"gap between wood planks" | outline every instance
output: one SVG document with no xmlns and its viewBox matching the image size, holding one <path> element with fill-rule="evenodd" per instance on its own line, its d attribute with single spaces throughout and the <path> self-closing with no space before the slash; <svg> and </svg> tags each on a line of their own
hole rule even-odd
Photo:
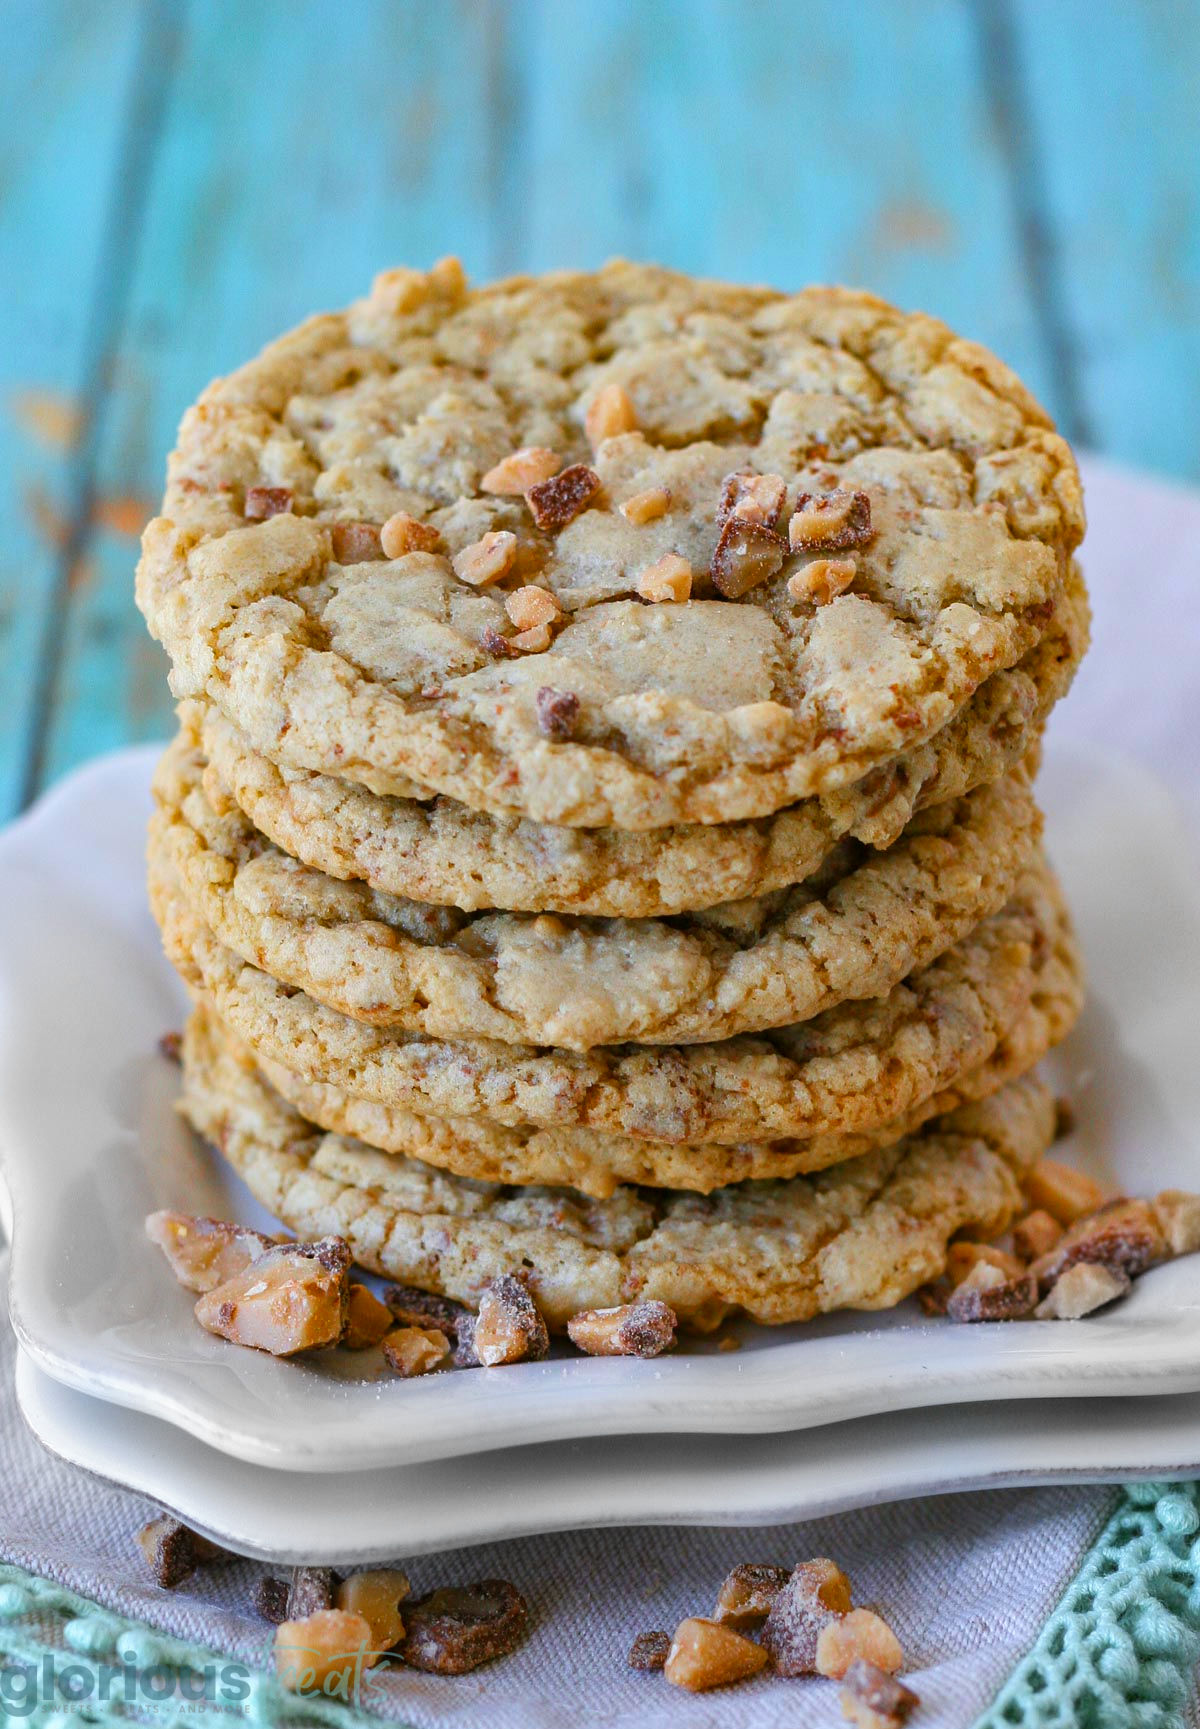
<svg viewBox="0 0 1200 1729">
<path fill-rule="evenodd" d="M 139 238 L 164 129 L 172 84 L 183 56 L 188 0 L 142 0 L 138 48 L 115 165 L 91 299 L 80 391 L 84 424 L 67 476 L 67 522 L 38 646 L 20 789 L 22 808 L 42 789 L 50 729 L 60 698 L 61 663 L 72 596 L 72 575 L 88 551 L 93 534 L 96 479 L 114 367 L 125 331 Z M 979 55 L 980 78 L 1006 170 L 1016 234 L 1062 430 L 1073 442 L 1090 442 L 1091 419 L 1082 384 L 1079 346 L 1069 311 L 1062 262 L 1049 215 L 1041 153 L 1022 65 L 1020 35 L 1010 0 L 966 0 Z M 486 31 L 491 263 L 494 274 L 503 275 L 523 267 L 526 237 L 521 189 L 525 68 L 521 59 L 520 11 L 505 0 L 492 0 L 486 11 Z"/>
<path fill-rule="evenodd" d="M 1069 314 L 1061 257 L 1050 218 L 1042 165 L 1042 154 L 1026 86 L 1017 29 L 1010 0 L 968 0 L 978 47 L 981 80 L 1007 173 L 1018 247 L 1028 278 L 1034 315 L 1044 344 L 1060 430 L 1072 444 L 1092 444 L 1092 423 L 1081 379 L 1080 345 Z"/>
<path fill-rule="evenodd" d="M 71 595 L 72 575 L 86 554 L 94 530 L 95 476 L 114 364 L 124 327 L 140 229 L 172 79 L 179 59 L 183 22 L 183 0 L 143 0 L 137 51 L 108 200 L 90 306 L 78 400 L 81 406 L 81 429 L 67 473 L 65 531 L 55 564 L 52 586 L 37 655 L 18 805 L 24 809 L 41 790 L 46 742 L 58 694 L 58 678 Z"/>
</svg>

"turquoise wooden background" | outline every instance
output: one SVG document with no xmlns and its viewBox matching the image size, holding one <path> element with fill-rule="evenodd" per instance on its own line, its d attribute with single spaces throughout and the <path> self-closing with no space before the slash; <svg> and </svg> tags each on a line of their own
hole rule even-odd
<svg viewBox="0 0 1200 1729">
<path fill-rule="evenodd" d="M 617 252 L 746 280 L 847 280 L 935 312 L 1005 355 L 1043 396 L 1069 435 L 1114 456 L 1184 477 L 1200 477 L 1200 2 L 1193 0 L 375 0 L 0 0 L 0 525 L 0 818 L 89 754 L 166 731 L 169 715 L 163 663 L 131 605 L 136 536 L 153 503 L 179 414 L 200 387 L 310 310 L 345 302 L 383 265 L 458 252 L 474 275 L 597 262 Z"/>
</svg>

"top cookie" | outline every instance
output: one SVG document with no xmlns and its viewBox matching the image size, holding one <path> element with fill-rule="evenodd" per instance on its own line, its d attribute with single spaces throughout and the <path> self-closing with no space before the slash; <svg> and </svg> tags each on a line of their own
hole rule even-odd
<svg viewBox="0 0 1200 1729">
<path fill-rule="evenodd" d="M 940 730 L 988 675 L 1016 663 L 1046 630 L 1084 525 L 1072 454 L 1024 387 L 997 359 L 932 320 L 838 288 L 784 296 L 618 263 L 595 273 L 517 279 L 469 292 L 456 265 L 384 274 L 364 302 L 307 323 L 206 393 L 184 419 L 161 516 L 146 530 L 138 602 L 172 657 L 175 693 L 213 700 L 266 757 L 401 796 L 434 788 L 478 809 L 570 825 L 637 829 L 749 819 L 849 782 Z"/>
</svg>

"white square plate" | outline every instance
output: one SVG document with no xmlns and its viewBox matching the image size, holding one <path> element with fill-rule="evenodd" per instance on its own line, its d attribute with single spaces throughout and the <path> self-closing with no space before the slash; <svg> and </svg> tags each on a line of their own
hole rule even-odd
<svg viewBox="0 0 1200 1729">
<path fill-rule="evenodd" d="M 173 1115 L 177 1075 L 155 1052 L 159 1034 L 182 1020 L 183 994 L 162 956 L 142 898 L 142 851 L 152 753 L 139 750 L 100 760 L 64 783 L 0 840 L 0 1153 L 10 1195 L 12 1318 L 23 1346 L 42 1369 L 68 1386 L 167 1420 L 217 1449 L 254 1463 L 307 1472 L 373 1469 L 560 1439 L 670 1432 L 767 1434 L 884 1412 L 968 1401 L 1200 1391 L 1200 1256 L 1149 1273 L 1125 1302 L 1084 1322 L 966 1328 L 924 1320 L 910 1303 L 889 1316 L 837 1316 L 796 1328 L 744 1328 L 744 1349 L 727 1355 L 701 1346 L 652 1362 L 558 1356 L 545 1363 L 402 1382 L 364 1375 L 360 1361 L 332 1354 L 300 1365 L 234 1349 L 204 1333 L 141 1228 L 145 1213 L 160 1205 L 227 1216 L 248 1214 L 246 1197 Z M 1079 1108 L 1080 1125 L 1070 1153 L 1132 1192 L 1199 1184 L 1200 895 L 1187 842 L 1167 794 L 1141 770 L 1074 753 L 1051 754 L 1041 787 L 1052 847 L 1078 918 L 1092 973 L 1092 1002 L 1057 1066 Z"/>
</svg>

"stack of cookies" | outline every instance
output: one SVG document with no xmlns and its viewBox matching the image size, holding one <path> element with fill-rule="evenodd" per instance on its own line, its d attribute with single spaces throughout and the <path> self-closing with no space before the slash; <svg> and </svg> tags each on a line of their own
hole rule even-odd
<svg viewBox="0 0 1200 1729">
<path fill-rule="evenodd" d="M 580 1310 L 657 1297 L 699 1328 L 735 1311 L 774 1324 L 841 1307 L 884 1309 L 941 1272 L 952 1238 L 998 1234 L 1023 1205 L 1022 1179 L 1053 1138 L 1054 1101 L 1031 1070 L 1079 1013 L 1081 974 L 1069 918 L 1044 855 L 1033 787 L 1042 729 L 1087 645 L 1087 601 L 1073 557 L 1084 527 L 1072 454 L 1022 384 L 987 351 L 867 295 L 826 288 L 786 296 L 622 264 L 471 289 L 450 261 L 426 273 L 390 271 L 347 313 L 314 318 L 206 393 L 184 419 L 162 511 L 145 536 L 138 602 L 171 656 L 181 727 L 159 770 L 150 843 L 150 897 L 168 949 L 196 1004 L 185 1041 L 185 1111 L 273 1213 L 300 1236 L 344 1235 L 361 1266 L 472 1305 L 495 1276 L 521 1271 L 552 1329 Z"/>
</svg>

